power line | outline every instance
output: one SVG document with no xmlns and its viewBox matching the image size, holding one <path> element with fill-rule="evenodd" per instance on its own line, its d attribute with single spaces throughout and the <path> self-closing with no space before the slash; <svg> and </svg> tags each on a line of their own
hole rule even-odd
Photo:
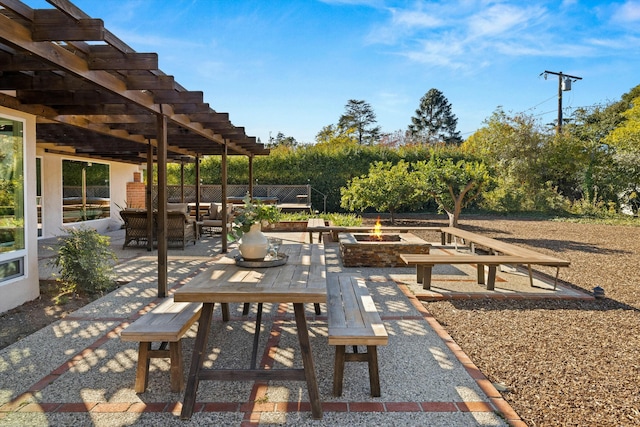
<svg viewBox="0 0 640 427">
<path fill-rule="evenodd" d="M 524 112 L 535 109 L 537 107 L 555 98 L 555 95 L 551 97 L 542 101 L 539 103 L 523 111 Z"/>
</svg>

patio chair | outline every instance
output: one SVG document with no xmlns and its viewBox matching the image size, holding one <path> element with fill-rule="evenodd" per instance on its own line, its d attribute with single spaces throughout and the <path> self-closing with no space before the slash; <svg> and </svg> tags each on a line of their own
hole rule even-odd
<svg viewBox="0 0 640 427">
<path fill-rule="evenodd" d="M 126 209 L 121 211 L 120 210 L 120 215 L 124 222 L 125 232 L 125 238 L 123 246 L 123 249 L 133 243 L 137 246 L 146 246 L 148 242 L 147 225 L 148 221 L 147 212 L 146 210 L 132 209 Z M 152 237 L 155 242 L 155 235 L 157 227 L 154 224 L 152 228 L 153 233 Z"/>
<path fill-rule="evenodd" d="M 222 208 L 221 204 L 211 203 L 208 214 L 203 215 L 200 225 L 200 230 L 201 234 L 207 233 L 211 235 L 215 232 L 222 233 Z M 233 207 L 231 204 L 227 204 L 227 230 L 231 229 L 233 221 Z"/>
</svg>

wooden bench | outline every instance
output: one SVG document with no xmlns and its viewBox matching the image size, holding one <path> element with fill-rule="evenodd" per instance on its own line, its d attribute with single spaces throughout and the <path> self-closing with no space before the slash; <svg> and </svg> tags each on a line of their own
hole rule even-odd
<svg viewBox="0 0 640 427">
<path fill-rule="evenodd" d="M 328 344 L 336 346 L 334 369 L 333 392 L 334 396 L 340 396 L 342 391 L 345 362 L 368 362 L 371 395 L 378 398 L 381 394 L 377 354 L 377 345 L 388 345 L 388 335 L 365 284 L 364 279 L 346 274 L 330 275 L 327 279 Z M 366 353 L 357 353 L 357 345 L 367 346 Z M 346 345 L 353 346 L 353 353 L 346 353 Z"/>
<path fill-rule="evenodd" d="M 181 392 L 184 388 L 184 380 L 182 368 L 183 363 L 181 338 L 199 318 L 202 305 L 201 303 L 194 303 L 174 302 L 173 296 L 164 300 L 152 310 L 139 318 L 121 332 L 121 340 L 126 341 L 139 341 L 139 349 L 135 385 L 135 393 L 142 393 L 147 389 L 150 358 L 170 358 L 171 392 Z M 151 346 L 152 342 L 162 342 L 157 350 L 152 350 Z"/>
<path fill-rule="evenodd" d="M 307 222 L 306 230 L 309 232 L 309 242 L 313 244 L 313 232 L 318 232 L 318 242 L 322 244 L 322 236 L 323 232 L 327 231 L 327 227 L 324 219 L 320 218 L 310 218 Z"/>
<path fill-rule="evenodd" d="M 479 284 L 485 284 L 484 265 L 488 265 L 488 274 L 486 282 L 487 290 L 494 290 L 495 286 L 496 270 L 498 266 L 502 264 L 521 265 L 527 265 L 531 284 L 533 287 L 533 278 L 531 265 L 544 265 L 557 267 L 554 289 L 556 289 L 559 267 L 568 267 L 570 263 L 566 261 L 554 259 L 543 255 L 536 256 L 490 255 L 444 255 L 422 254 L 401 254 L 400 257 L 407 265 L 416 265 L 417 282 L 423 284 L 423 289 L 427 290 L 431 288 L 431 279 L 433 266 L 438 265 L 449 265 L 460 264 L 477 265 L 477 279 Z"/>
<path fill-rule="evenodd" d="M 533 287 L 533 272 L 530 265 L 540 265 L 556 267 L 556 274 L 553 289 L 557 289 L 560 267 L 567 267 L 572 263 L 568 261 L 498 240 L 455 227 L 440 227 L 441 241 L 443 245 L 453 237 L 457 249 L 458 245 L 457 238 L 463 239 L 464 243 L 469 245 L 474 255 L 477 245 L 484 247 L 490 252 L 489 257 L 501 256 L 501 259 L 489 258 L 487 262 L 477 256 L 474 261 L 466 261 L 462 259 L 454 260 L 452 255 L 442 255 L 444 258 L 433 258 L 440 255 L 426 255 L 430 261 L 418 263 L 416 258 L 410 258 L 417 266 L 418 274 L 421 275 L 420 270 L 424 270 L 425 266 L 431 265 L 428 270 L 436 264 L 478 264 L 478 283 L 484 284 L 484 265 L 489 265 L 489 276 L 494 278 L 487 281 L 487 289 L 493 290 L 493 285 L 495 281 L 495 270 L 499 264 L 527 265 L 529 273 L 529 282 Z M 426 279 L 421 276 L 424 288 L 424 280 L 431 280 L 431 273 Z M 482 273 L 482 282 L 479 274 Z"/>
</svg>

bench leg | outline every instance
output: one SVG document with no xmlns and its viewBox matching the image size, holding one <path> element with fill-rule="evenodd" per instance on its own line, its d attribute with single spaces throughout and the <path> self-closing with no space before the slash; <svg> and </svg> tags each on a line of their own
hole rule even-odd
<svg viewBox="0 0 640 427">
<path fill-rule="evenodd" d="M 487 290 L 494 290 L 495 286 L 496 274 L 497 265 L 489 265 L 489 270 L 487 282 Z"/>
<path fill-rule="evenodd" d="M 314 303 L 314 308 L 316 316 L 317 315 L 321 315 L 321 308 L 319 303 Z"/>
<path fill-rule="evenodd" d="M 417 281 L 418 283 L 422 283 L 423 282 L 424 272 L 423 267 L 419 264 L 417 264 L 416 267 L 416 271 Z"/>
<path fill-rule="evenodd" d="M 355 352 L 351 353 L 346 353 L 346 345 L 337 345 L 335 353 L 334 367 L 333 396 L 342 396 L 344 371 L 345 362 L 367 362 L 369 374 L 371 395 L 374 397 L 381 397 L 381 392 L 377 353 L 377 346 L 367 346 L 367 353 L 358 353 L 357 346 L 353 346 Z"/>
<path fill-rule="evenodd" d="M 148 376 L 150 360 L 149 353 L 151 350 L 151 342 L 140 342 L 139 346 L 137 367 L 136 371 L 135 388 L 135 393 L 142 393 L 146 390 L 148 383 Z"/>
<path fill-rule="evenodd" d="M 485 284 L 484 265 L 482 264 L 477 264 L 477 281 L 479 285 Z"/>
<path fill-rule="evenodd" d="M 432 270 L 433 265 L 424 265 L 423 268 L 423 277 L 422 279 L 423 289 L 428 290 L 431 288 Z"/>
<path fill-rule="evenodd" d="M 534 286 L 533 281 L 533 275 L 532 271 L 531 264 L 527 264 L 529 276 L 530 282 L 530 286 L 532 287 Z M 555 289 L 555 283 L 554 285 L 554 291 Z M 557 279 L 556 280 L 557 282 Z"/>
<path fill-rule="evenodd" d="M 379 373 L 378 367 L 377 348 L 376 346 L 367 346 L 368 362 L 370 382 L 370 388 L 372 397 L 380 397 L 381 393 Z"/>
<path fill-rule="evenodd" d="M 343 345 L 336 346 L 334 364 L 333 396 L 342 396 L 342 391 L 344 370 L 345 360 L 345 346 Z"/>
<path fill-rule="evenodd" d="M 170 370 L 171 392 L 181 392 L 184 388 L 183 366 L 182 347 L 181 340 L 169 343 L 170 361 Z"/>
</svg>

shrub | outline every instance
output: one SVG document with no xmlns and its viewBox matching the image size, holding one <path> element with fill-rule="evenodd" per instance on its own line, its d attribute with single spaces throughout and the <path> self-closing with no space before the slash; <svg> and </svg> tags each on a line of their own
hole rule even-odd
<svg viewBox="0 0 640 427">
<path fill-rule="evenodd" d="M 68 235 L 59 237 L 57 246 L 53 248 L 57 253 L 49 263 L 59 269 L 60 277 L 58 281 L 63 282 L 64 288 L 67 292 L 91 295 L 101 293 L 114 286 L 113 266 L 117 260 L 115 253 L 109 247 L 110 238 L 99 234 L 95 229 L 82 227 L 77 229 L 70 229 Z"/>
</svg>

